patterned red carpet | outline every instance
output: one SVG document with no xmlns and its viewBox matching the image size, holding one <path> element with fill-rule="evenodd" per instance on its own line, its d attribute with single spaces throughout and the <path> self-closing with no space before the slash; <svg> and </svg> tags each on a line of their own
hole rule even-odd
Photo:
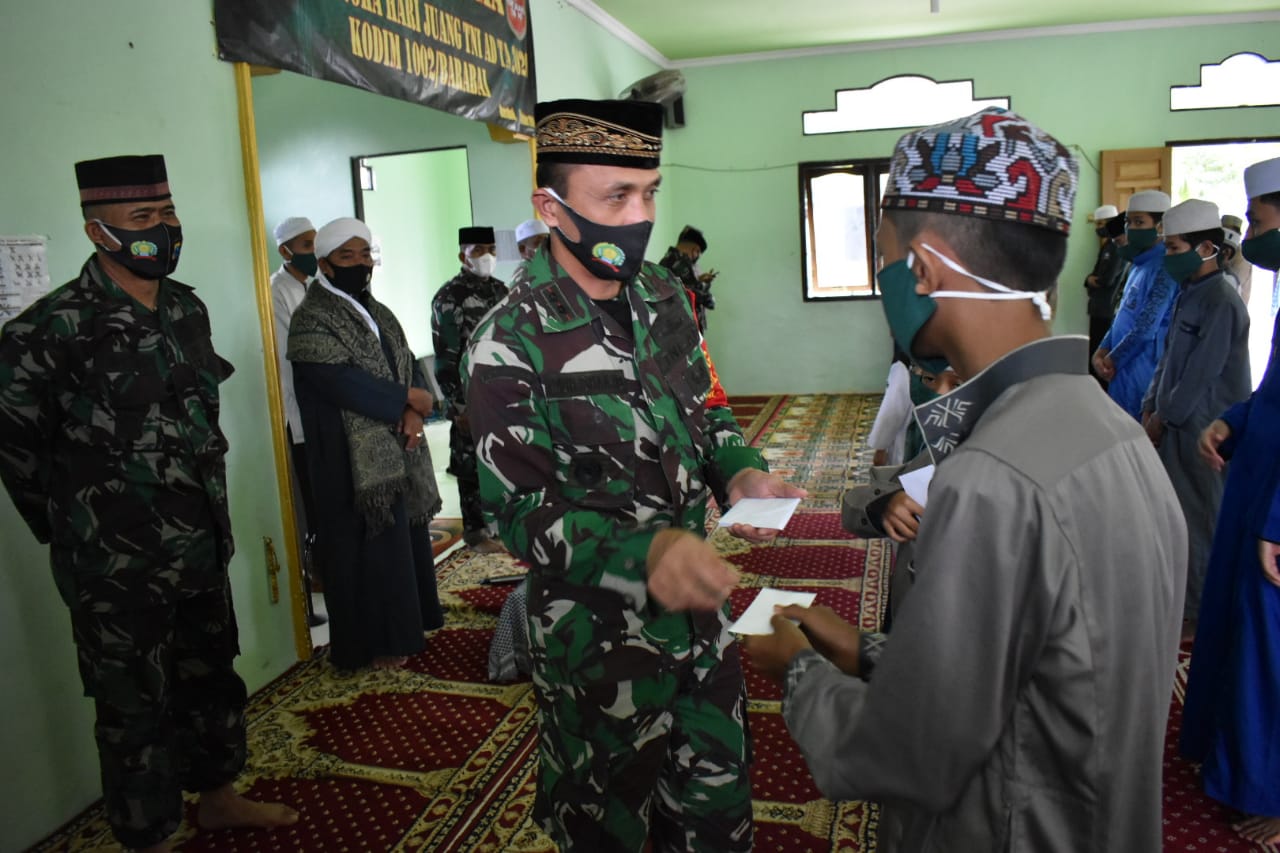
<svg viewBox="0 0 1280 853">
<path fill-rule="evenodd" d="M 438 556 L 461 538 L 463 531 L 463 523 L 461 518 L 435 518 L 430 521 L 430 533 L 432 544 L 433 554 Z"/>
<path fill-rule="evenodd" d="M 242 781 L 250 797 L 290 802 L 303 813 L 298 826 L 269 833 L 246 831 L 194 832 L 189 818 L 178 839 L 180 850 L 237 853 L 243 851 L 501 851 L 551 853 L 555 845 L 531 822 L 536 717 L 530 683 L 492 684 L 485 677 L 489 642 L 509 586 L 483 586 L 480 579 L 513 571 L 512 558 L 463 551 L 442 560 L 438 572 L 448 625 L 429 639 L 428 648 L 401 671 L 337 675 L 323 654 L 297 665 L 252 698 L 250 710 L 250 766 Z M 748 440 L 764 449 L 774 469 L 809 489 L 811 497 L 774 545 L 755 549 L 718 531 L 712 541 L 743 572 L 743 587 L 731 597 L 735 616 L 747 606 L 756 587 L 769 586 L 815 590 L 819 601 L 868 629 L 878 624 L 888 588 L 888 551 L 881 542 L 854 539 L 839 528 L 839 495 L 868 462 L 862 447 L 879 399 L 859 396 L 774 396 L 733 401 Z M 752 674 L 747 677 L 755 763 L 752 769 L 757 850 L 772 853 L 875 850 L 877 811 L 873 804 L 828 802 L 818 794 L 780 715 L 780 690 Z M 1192 770 L 1170 754 L 1166 764 L 1166 851 L 1230 851 L 1250 849 L 1228 830 L 1223 812 L 1198 792 Z M 117 850 L 96 805 L 38 846 L 36 850 Z M 1170 727 L 1177 731 L 1179 691 Z"/>
</svg>

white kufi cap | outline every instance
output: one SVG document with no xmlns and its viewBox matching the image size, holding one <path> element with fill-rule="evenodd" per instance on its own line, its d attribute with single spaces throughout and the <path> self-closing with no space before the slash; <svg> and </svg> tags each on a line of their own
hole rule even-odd
<svg viewBox="0 0 1280 853">
<path fill-rule="evenodd" d="M 309 218 L 303 217 L 289 217 L 276 225 L 273 234 L 278 247 L 292 239 L 306 232 L 316 230 Z"/>
<path fill-rule="evenodd" d="M 1099 207 L 1093 212 L 1093 219 L 1095 222 L 1114 218 L 1120 214 L 1116 206 L 1111 204 L 1107 204 Z"/>
<path fill-rule="evenodd" d="M 1128 201 L 1127 210 L 1131 212 L 1164 213 L 1170 209 L 1171 205 L 1170 195 L 1158 190 L 1145 190 L 1133 194 Z"/>
<path fill-rule="evenodd" d="M 519 243 L 533 236 L 548 234 L 550 229 L 544 222 L 539 219 L 530 219 L 520 224 L 515 230 L 516 242 Z"/>
<path fill-rule="evenodd" d="M 370 229 L 361 221 L 354 218 L 345 217 L 333 220 L 322 227 L 317 233 L 315 244 L 316 255 L 320 258 L 325 258 L 349 240 L 357 237 L 372 245 L 372 239 Z"/>
<path fill-rule="evenodd" d="M 1260 162 L 1247 167 L 1244 171 L 1244 179 L 1246 196 L 1250 199 L 1276 192 L 1280 192 L 1280 157 Z"/>
<path fill-rule="evenodd" d="M 1200 199 L 1190 199 L 1170 208 L 1163 217 L 1163 227 L 1165 236 L 1180 235 L 1221 228 L 1221 221 L 1218 206 L 1212 202 Z"/>
</svg>

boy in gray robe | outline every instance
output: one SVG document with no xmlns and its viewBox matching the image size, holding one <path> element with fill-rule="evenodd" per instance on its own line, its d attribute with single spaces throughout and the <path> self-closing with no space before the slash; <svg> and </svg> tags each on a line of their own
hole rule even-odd
<svg viewBox="0 0 1280 853">
<path fill-rule="evenodd" d="M 886 315 L 895 338 L 919 363 L 945 357 L 965 383 L 920 410 L 920 422 L 937 465 L 916 545 L 914 584 L 872 673 L 860 664 L 861 635 L 827 608 L 784 607 L 772 620 L 774 634 L 749 638 L 751 663 L 784 684 L 783 716 L 824 795 L 836 799 L 872 799 L 882 802 L 881 851 L 1160 851 L 1162 749 L 1177 649 L 1185 577 L 1186 531 L 1168 476 L 1142 430 L 1088 377 L 1088 342 L 1083 336 L 1049 337 L 1050 294 L 1064 261 L 1078 168 L 1064 146 L 1014 113 L 992 108 L 963 119 L 908 133 L 894 151 L 876 244 L 884 262 L 879 278 Z"/>
</svg>

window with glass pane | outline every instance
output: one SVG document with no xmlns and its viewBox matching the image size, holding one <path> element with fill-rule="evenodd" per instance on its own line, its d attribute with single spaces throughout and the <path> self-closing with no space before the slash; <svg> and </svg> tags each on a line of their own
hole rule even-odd
<svg viewBox="0 0 1280 853">
<path fill-rule="evenodd" d="M 888 166 L 888 160 L 800 163 L 799 170 L 801 201 L 804 297 L 805 301 L 876 297 L 873 240 L 878 218 L 879 203 Z"/>
</svg>

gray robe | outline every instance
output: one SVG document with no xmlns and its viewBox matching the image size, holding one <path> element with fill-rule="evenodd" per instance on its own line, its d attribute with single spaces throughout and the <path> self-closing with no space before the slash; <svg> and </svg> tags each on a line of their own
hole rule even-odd
<svg viewBox="0 0 1280 853">
<path fill-rule="evenodd" d="M 1143 413 L 1156 413 L 1166 424 L 1158 451 L 1182 507 L 1189 532 L 1188 573 L 1184 619 L 1197 620 L 1206 569 L 1225 482 L 1225 472 L 1216 472 L 1200 459 L 1197 448 L 1199 433 L 1223 412 L 1248 397 L 1252 389 L 1249 350 L 1249 315 L 1235 288 L 1222 271 L 1207 278 L 1181 286 L 1163 353 L 1143 403 Z"/>
<path fill-rule="evenodd" d="M 881 522 L 883 510 L 892 496 L 903 490 L 899 479 L 900 475 L 920 469 L 932 463 L 932 459 L 926 451 L 903 464 L 888 466 L 874 466 L 870 468 L 869 483 L 852 487 L 842 495 L 842 527 L 847 531 L 863 538 L 888 538 Z M 886 621 L 886 631 L 910 589 L 915 574 L 914 561 L 914 539 L 903 543 L 892 542 L 894 558 L 890 582 L 889 617 Z"/>
<path fill-rule="evenodd" d="M 1162 751 L 1180 628 L 1187 540 L 1182 515 L 1164 470 L 1140 427 L 1086 375 L 1087 340 L 1074 337 L 1041 340 L 1011 353 L 960 388 L 920 409 L 921 421 L 938 464 L 917 545 L 915 583 L 869 683 L 847 676 L 809 650 L 789 665 L 783 715 L 823 794 L 834 799 L 873 799 L 883 803 L 880 848 L 885 851 L 1115 851 L 1155 853 L 1161 849 L 1161 783 Z"/>
</svg>

